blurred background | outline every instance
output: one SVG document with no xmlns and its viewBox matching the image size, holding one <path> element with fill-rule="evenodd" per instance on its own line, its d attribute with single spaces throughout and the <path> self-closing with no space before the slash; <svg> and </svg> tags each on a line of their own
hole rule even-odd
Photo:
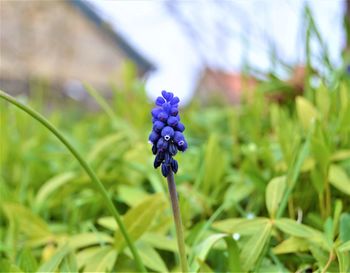
<svg viewBox="0 0 350 273">
<path fill-rule="evenodd" d="M 166 182 L 160 171 L 153 168 L 154 157 L 148 142 L 151 125 L 152 100 L 164 89 L 175 93 L 181 100 L 181 120 L 186 127 L 187 152 L 175 155 L 179 165 L 176 180 L 192 272 L 350 272 L 350 1 L 331 0 L 175 1 L 106 1 L 88 0 L 12 1 L 0 0 L 0 89 L 8 92 L 46 117 L 80 153 L 101 180 L 116 208 L 123 216 L 137 248 L 149 272 L 180 272 L 176 242 Z M 90 179 L 65 147 L 44 127 L 30 116 L 0 98 L 0 270 L 16 272 L 136 272 L 135 263 L 129 250 L 123 246 L 119 231 Z"/>
<path fill-rule="evenodd" d="M 247 93 L 256 87 L 257 83 L 274 77 L 300 88 L 304 81 L 306 67 L 311 64 L 318 74 L 327 74 L 332 69 L 347 65 L 349 60 L 349 37 L 345 18 L 349 15 L 349 1 L 334 0 L 310 1 L 301 0 L 277 1 L 170 1 L 84 1 L 69 0 L 65 1 L 1 1 L 0 6 L 0 59 L 0 88 L 12 93 L 28 93 L 33 83 L 43 82 L 50 86 L 50 96 L 67 96 L 81 101 L 87 96 L 83 84 L 87 82 L 108 96 L 112 83 L 122 87 L 122 78 L 129 68 L 144 85 L 149 97 L 153 98 L 163 89 L 175 92 L 182 100 L 183 105 L 189 103 L 195 95 L 203 101 L 210 101 L 218 92 L 230 102 L 238 103 L 244 89 Z"/>
</svg>

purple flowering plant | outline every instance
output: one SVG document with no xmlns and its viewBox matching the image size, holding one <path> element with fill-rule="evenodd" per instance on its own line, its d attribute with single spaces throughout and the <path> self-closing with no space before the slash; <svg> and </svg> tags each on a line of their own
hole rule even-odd
<svg viewBox="0 0 350 273">
<path fill-rule="evenodd" d="M 152 145 L 152 151 L 155 156 L 154 165 L 155 169 L 161 166 L 162 175 L 167 178 L 168 186 L 171 202 L 173 214 L 176 230 L 179 253 L 182 272 L 188 272 L 188 268 L 182 224 L 174 176 L 178 169 L 178 162 L 173 158 L 177 153 L 179 151 L 184 152 L 188 146 L 183 133 L 185 126 L 180 121 L 179 111 L 178 107 L 180 100 L 173 93 L 162 90 L 162 96 L 157 97 L 155 104 L 156 104 L 155 108 L 151 111 L 153 124 L 152 131 L 149 136 L 149 141 Z"/>
<path fill-rule="evenodd" d="M 152 151 L 154 155 L 156 155 L 154 162 L 154 167 L 157 168 L 161 165 L 161 170 L 164 177 L 167 177 L 172 170 L 175 174 L 178 169 L 178 162 L 173 158 L 179 150 L 183 152 L 187 149 L 187 143 L 183 134 L 185 127 L 180 121 L 178 106 L 180 100 L 172 92 L 162 91 L 162 95 L 157 98 L 155 103 L 156 107 L 151 111 L 153 127 L 150 135 L 149 136 L 149 140 L 152 145 Z"/>
</svg>

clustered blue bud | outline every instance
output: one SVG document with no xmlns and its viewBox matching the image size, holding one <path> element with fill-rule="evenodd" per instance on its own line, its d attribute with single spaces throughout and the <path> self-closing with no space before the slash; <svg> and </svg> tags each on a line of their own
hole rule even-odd
<svg viewBox="0 0 350 273">
<path fill-rule="evenodd" d="M 149 136 L 149 141 L 152 145 L 152 151 L 154 155 L 156 155 L 154 162 L 154 167 L 157 168 L 161 165 L 161 170 L 164 177 L 167 177 L 170 171 L 176 173 L 178 169 L 178 162 L 172 157 L 176 155 L 178 150 L 184 152 L 187 148 L 187 143 L 182 132 L 185 130 L 185 126 L 180 121 L 178 108 L 179 98 L 174 96 L 174 94 L 170 92 L 162 91 L 162 95 L 157 98 L 155 102 L 156 106 L 151 112 L 153 126 L 151 134 Z"/>
</svg>

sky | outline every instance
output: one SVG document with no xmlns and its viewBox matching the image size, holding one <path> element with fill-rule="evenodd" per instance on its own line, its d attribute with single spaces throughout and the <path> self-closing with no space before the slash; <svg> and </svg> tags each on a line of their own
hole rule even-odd
<svg viewBox="0 0 350 273">
<path fill-rule="evenodd" d="M 322 36 L 326 38 L 331 60 L 335 65 L 340 64 L 340 53 L 344 43 L 344 37 L 342 27 L 344 1 L 338 0 L 285 0 L 219 1 L 210 0 L 206 1 L 122 1 L 88 0 L 96 9 L 101 16 L 137 50 L 154 64 L 157 69 L 146 78 L 146 90 L 150 98 L 154 98 L 164 89 L 176 93 L 180 98 L 185 106 L 195 94 L 196 87 L 205 67 L 228 72 L 239 72 L 243 65 L 247 63 L 254 68 L 267 72 L 271 67 L 271 49 L 274 48 L 278 58 L 291 65 L 301 64 L 305 60 L 302 48 L 302 31 L 304 24 L 302 13 L 305 2 L 310 5 L 314 18 Z M 317 53 L 320 49 L 317 43 L 313 43 L 313 52 Z M 284 77 L 284 71 L 276 71 Z"/>
</svg>

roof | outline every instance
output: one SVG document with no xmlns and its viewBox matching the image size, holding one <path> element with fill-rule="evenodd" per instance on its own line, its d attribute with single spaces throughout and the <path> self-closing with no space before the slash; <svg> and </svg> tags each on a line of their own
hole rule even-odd
<svg viewBox="0 0 350 273">
<path fill-rule="evenodd" d="M 88 2 L 80 0 L 69 0 L 67 1 L 77 8 L 90 20 L 100 29 L 113 39 L 112 40 L 116 45 L 118 47 L 122 49 L 129 58 L 133 60 L 139 67 L 144 72 L 155 69 L 155 66 L 143 56 L 138 52 L 118 33 L 113 29 L 99 16 Z"/>
</svg>

